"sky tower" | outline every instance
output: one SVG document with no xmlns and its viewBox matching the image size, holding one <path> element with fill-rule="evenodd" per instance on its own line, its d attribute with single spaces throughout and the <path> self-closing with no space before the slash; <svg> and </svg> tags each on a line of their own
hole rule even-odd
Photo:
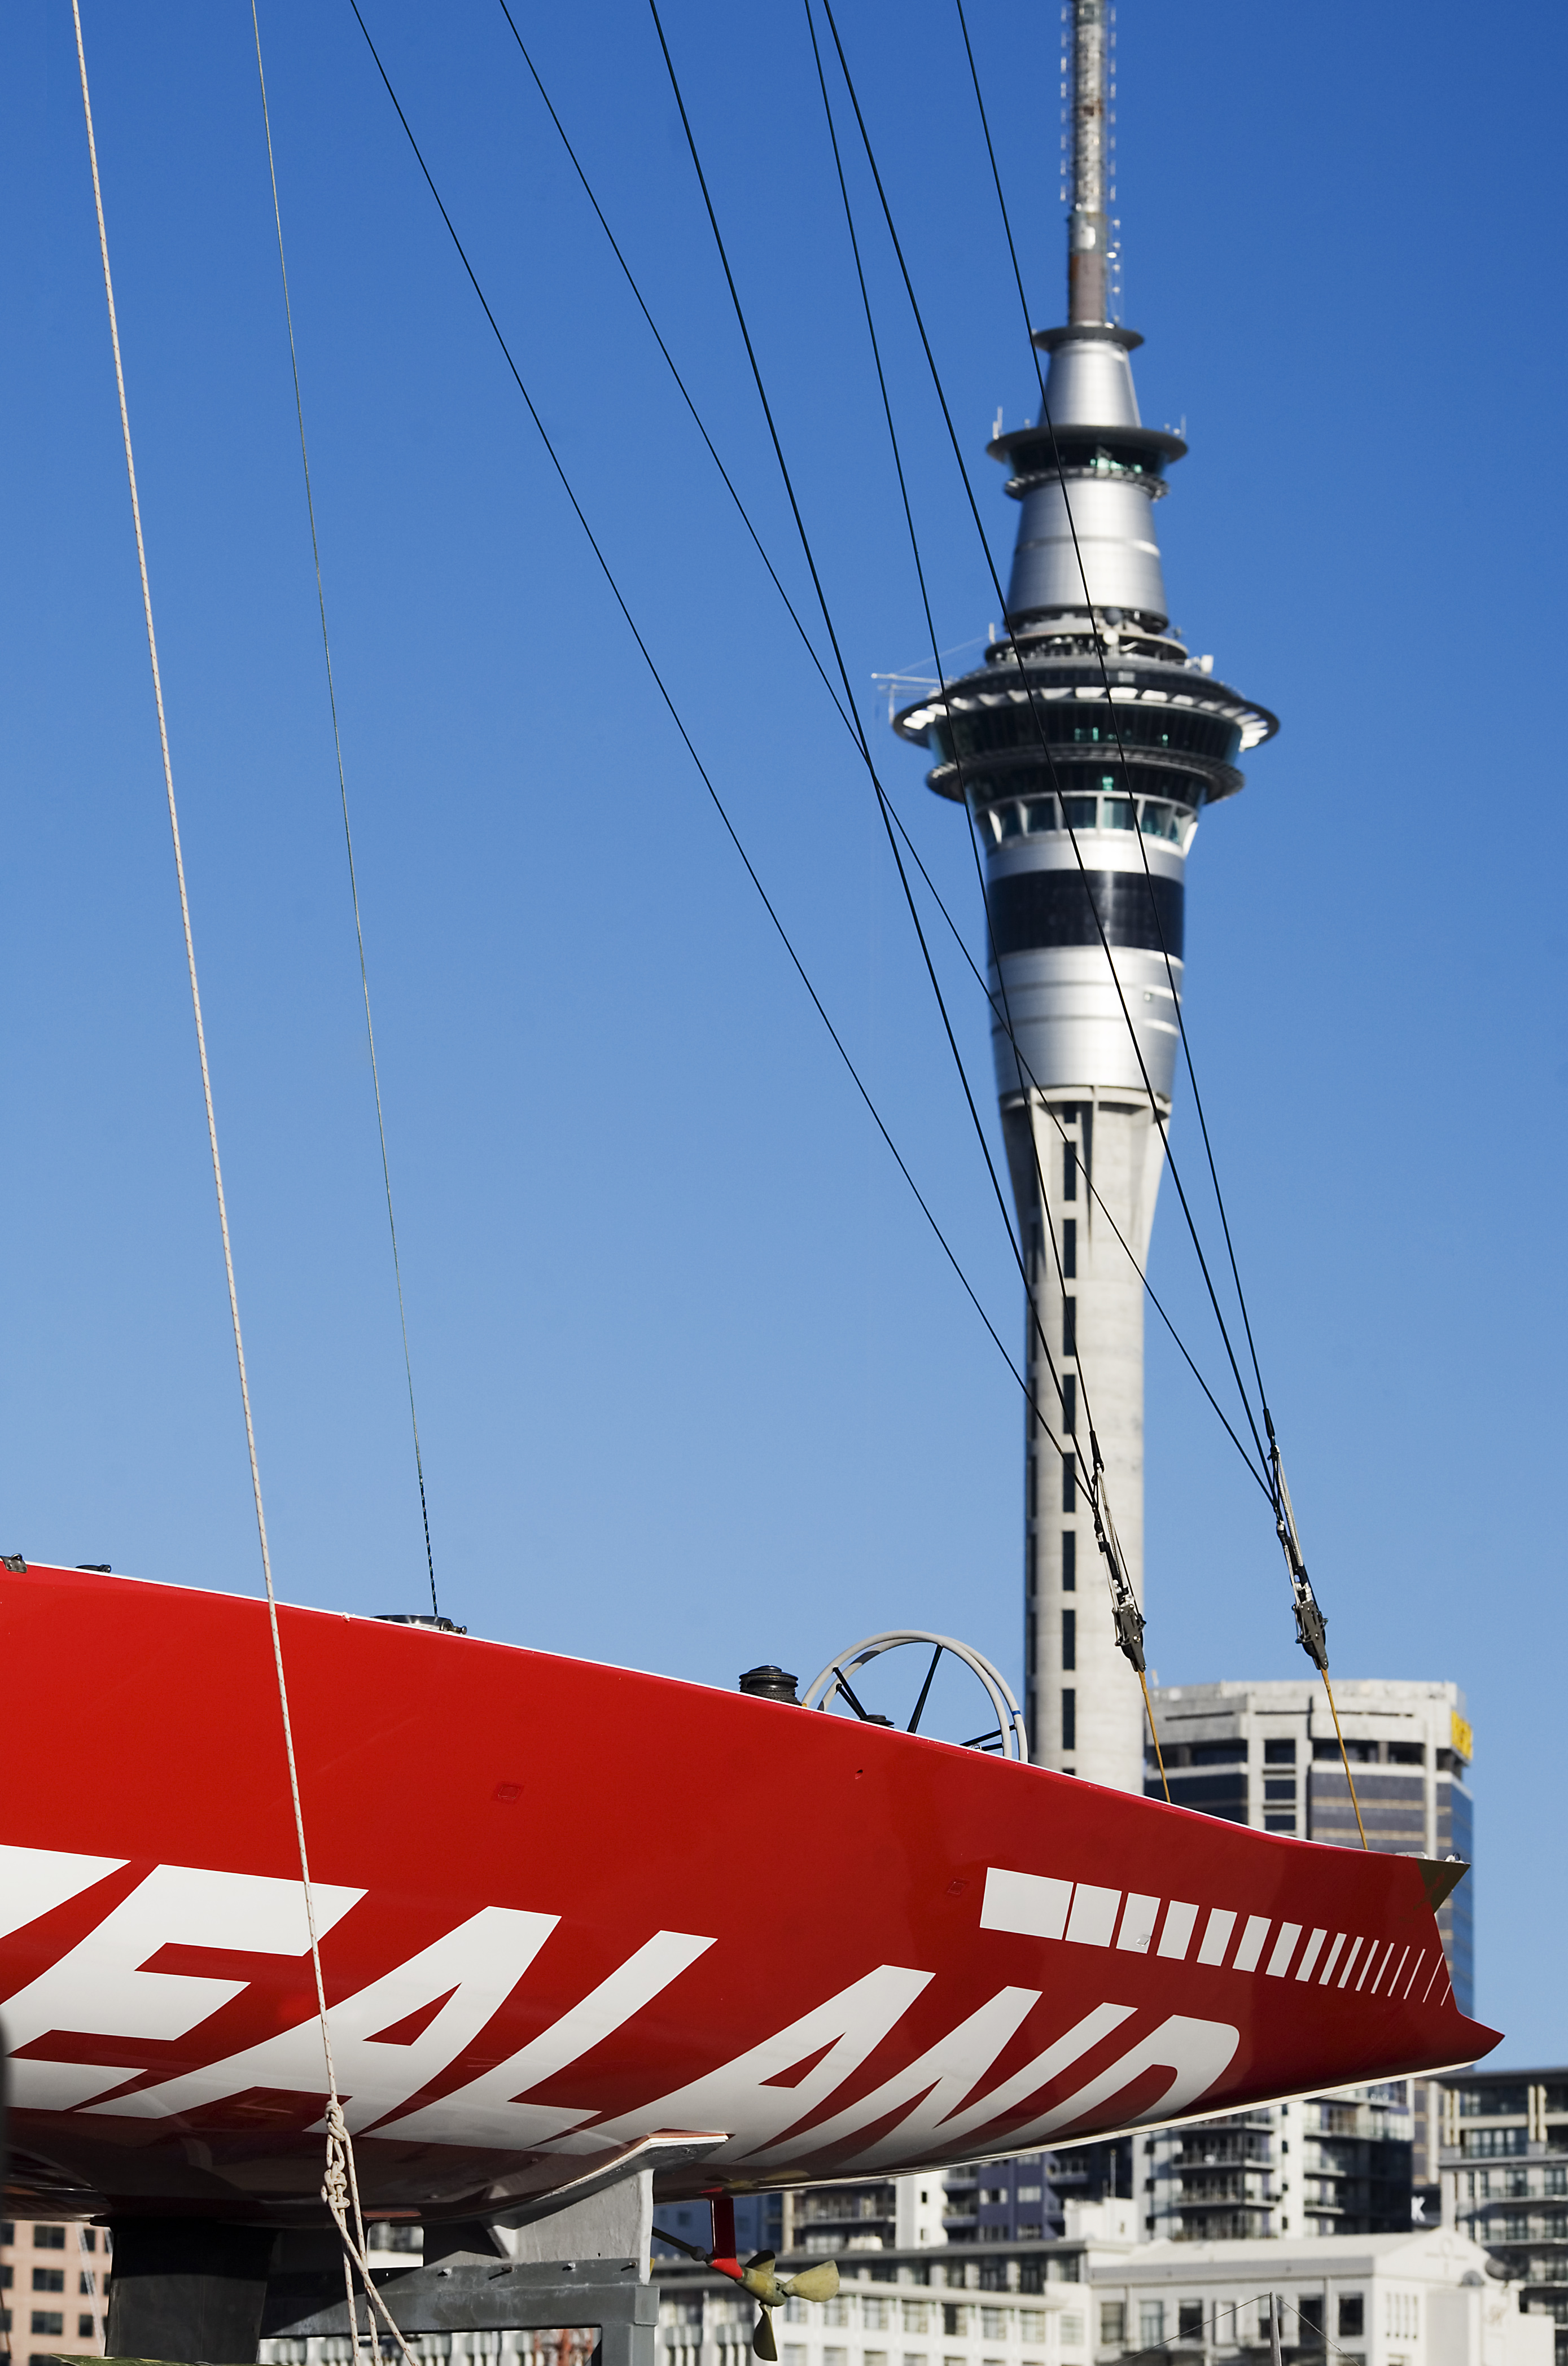
<svg viewBox="0 0 1568 2366">
<path fill-rule="evenodd" d="M 1021 505 L 1003 637 L 982 665 L 897 716 L 899 733 L 931 751 L 931 788 L 970 807 L 985 855 L 993 1038 L 1001 1116 L 1032 1293 L 1026 1347 L 1038 1418 L 1025 1414 L 1025 1672 L 1029 1731 L 1036 1762 L 1127 1791 L 1144 1788 L 1143 1704 L 1135 1673 L 1116 1649 L 1103 1565 L 1075 1470 L 1089 1478 L 1090 1414 L 1129 1578 L 1142 1600 L 1144 1303 L 1140 1275 L 1150 1235 L 1179 1048 L 1175 997 L 1182 988 L 1184 869 L 1201 810 L 1244 786 L 1236 755 L 1274 734 L 1276 718 L 1214 679 L 1209 657 L 1192 658 L 1170 627 L 1154 517 L 1168 469 L 1188 448 L 1178 435 L 1141 425 L 1129 356 L 1143 340 L 1110 318 L 1114 298 L 1111 112 L 1113 10 L 1107 0 L 1074 0 L 1066 29 L 1070 161 L 1066 325 L 1038 332 L 1033 344 L 1049 356 L 1044 409 L 1035 424 L 999 435 L 987 448 L 1010 471 L 1006 492 Z M 1040 1346 L 1042 1334 L 1062 1379 L 1059 1397 Z"/>
</svg>

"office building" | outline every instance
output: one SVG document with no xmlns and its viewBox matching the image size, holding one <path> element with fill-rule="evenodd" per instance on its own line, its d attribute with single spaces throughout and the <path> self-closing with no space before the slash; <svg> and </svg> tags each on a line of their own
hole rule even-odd
<svg viewBox="0 0 1568 2366">
<path fill-rule="evenodd" d="M 1322 1681 L 1305 1672 L 1300 1679 L 1258 1684 L 1243 1682 L 1150 1687 L 1155 1721 L 1173 1802 L 1258 1829 L 1359 1847 L 1355 1808 Z M 1335 1681 L 1335 1696 L 1368 1843 L 1373 1849 L 1473 1861 L 1473 1808 L 1468 1775 L 1474 1745 L 1461 1691 L 1450 1683 L 1348 1678 Z M 1457 2003 L 1469 2015 L 1474 2000 L 1474 1872 L 1470 1873 L 1439 1910 L 1438 1922 Z M 1152 1746 L 1146 1752 L 1145 1794 L 1164 1796 Z"/>
</svg>

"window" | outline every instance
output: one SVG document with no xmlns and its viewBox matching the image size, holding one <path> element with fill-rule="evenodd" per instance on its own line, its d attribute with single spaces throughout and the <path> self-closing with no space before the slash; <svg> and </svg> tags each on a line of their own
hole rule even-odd
<svg viewBox="0 0 1568 2366">
<path fill-rule="evenodd" d="M 982 2310 L 982 2335 L 985 2339 L 996 2341 L 1007 2339 L 1009 2313 L 1005 2308 L 989 2307 Z"/>
<path fill-rule="evenodd" d="M 1125 2304 L 1120 2302 L 1107 2302 L 1100 2304 L 1100 2341 L 1101 2346 L 1114 2346 L 1122 2344 L 1125 2339 Z"/>
<path fill-rule="evenodd" d="M 78 2228 L 80 2248 L 90 2253 L 96 2250 L 96 2230 L 89 2226 Z"/>
<path fill-rule="evenodd" d="M 1062 1239 L 1062 1262 L 1064 1278 L 1076 1279 L 1077 1219 L 1064 1219 Z"/>
<path fill-rule="evenodd" d="M 902 2305 L 903 2327 L 907 2334 L 925 2335 L 929 2330 L 929 2304 L 922 2301 L 905 2301 Z"/>
<path fill-rule="evenodd" d="M 1143 2348 L 1156 2348 L 1164 2342 L 1165 2308 L 1163 2301 L 1145 2301 L 1139 2304 L 1139 2338 Z"/>
<path fill-rule="evenodd" d="M 1359 2293 L 1340 2295 L 1337 2304 L 1337 2333 L 1340 2339 L 1364 2338 L 1364 2296 Z"/>
<path fill-rule="evenodd" d="M 884 2299 L 867 2296 L 863 2303 L 863 2322 L 866 2329 L 883 2330 L 887 2327 L 887 2303 Z"/>
<path fill-rule="evenodd" d="M 1119 797 L 1107 797 L 1102 802 L 1102 827 L 1111 829 L 1132 829 L 1135 828 L 1134 809 L 1132 800 Z"/>
<path fill-rule="evenodd" d="M 1266 1764 L 1292 1765 L 1296 1763 L 1297 1748 L 1294 1739 L 1270 1739 L 1264 1741 L 1264 1759 Z"/>
<path fill-rule="evenodd" d="M 1062 1354 L 1066 1358 L 1076 1358 L 1076 1296 L 1064 1297 L 1063 1310 Z"/>
<path fill-rule="evenodd" d="M 63 2331 L 63 2314 L 60 2311 L 32 2310 L 29 2328 L 34 2335 L 61 2335 Z"/>
<path fill-rule="evenodd" d="M 1062 1746 L 1065 1751 L 1076 1751 L 1076 1691 L 1072 1688 L 1064 1688 L 1061 1697 L 1062 1705 Z"/>
<path fill-rule="evenodd" d="M 1061 1384 L 1062 1415 L 1064 1433 L 1069 1436 L 1077 1435 L 1077 1376 L 1069 1371 L 1063 1375 Z M 1066 1302 L 1070 1305 L 1074 1302 L 1069 1300 Z"/>
<path fill-rule="evenodd" d="M 1320 2294 L 1303 2294 L 1299 2301 L 1299 2312 L 1301 2326 L 1304 2333 L 1309 2333 L 1320 2339 L 1324 2336 L 1325 2315 L 1324 2296 Z"/>
<path fill-rule="evenodd" d="M 1076 1591 L 1076 1532 L 1068 1530 L 1062 1534 L 1062 1583 L 1064 1591 Z"/>
<path fill-rule="evenodd" d="M 64 2274 L 62 2270 L 55 2269 L 35 2268 L 32 2271 L 32 2289 L 36 2292 L 57 2293 L 64 2291 Z"/>
<path fill-rule="evenodd" d="M 1020 2184 L 1017 2189 L 1017 2199 L 1021 2203 L 1040 2201 L 1043 2197 L 1041 2186 L 1034 2184 Z"/>
<path fill-rule="evenodd" d="M 1178 2305 L 1178 2338 L 1182 2341 L 1201 2339 L 1203 2314 L 1201 2300 L 1180 2301 Z"/>
<path fill-rule="evenodd" d="M 1296 1797 L 1296 1786 L 1294 1778 L 1266 1778 L 1264 1785 L 1264 1797 L 1267 1801 L 1286 1801 L 1293 1803 Z"/>
<path fill-rule="evenodd" d="M 0 2290 L 10 2290 L 13 2282 L 13 2269 L 9 2264 L 0 2265 Z"/>
<path fill-rule="evenodd" d="M 1065 1673 L 1076 1671 L 1076 1609 L 1065 1607 L 1062 1613 L 1062 1667 Z M 1033 2192 L 1038 2196 L 1038 2188 Z"/>
<path fill-rule="evenodd" d="M 1076 1454 L 1068 1450 L 1062 1458 L 1063 1489 L 1063 1512 L 1070 1513 L 1076 1510 Z"/>
<path fill-rule="evenodd" d="M 78 2315 L 77 2329 L 78 2338 L 92 2338 L 96 2330 L 95 2317 L 89 2313 Z"/>
<path fill-rule="evenodd" d="M 1006 2188 L 982 2188 L 977 2197 L 981 2204 L 994 2206 L 1004 2204 L 1008 2198 Z"/>
<path fill-rule="evenodd" d="M 1516 2114 L 1524 2117 L 1528 2108 L 1527 2090 L 1525 2085 L 1485 2085 L 1461 2089 L 1459 2097 L 1459 2112 L 1461 2117 L 1497 2117 Z"/>
<path fill-rule="evenodd" d="M 1064 2315 L 1060 2320 L 1061 2341 L 1065 2347 L 1081 2347 L 1084 2341 L 1085 2321 L 1081 2315 Z"/>
<path fill-rule="evenodd" d="M 1426 1749 L 1423 1743 L 1393 1741 L 1388 1746 L 1388 1759 L 1390 1763 L 1422 1766 L 1426 1763 Z"/>
<path fill-rule="evenodd" d="M 96 2292 L 96 2278 L 91 2271 L 82 2270 L 78 2276 L 78 2295 L 93 2296 Z"/>
<path fill-rule="evenodd" d="M 1077 1197 L 1077 1156 L 1076 1144 L 1069 1140 L 1063 1143 L 1063 1199 L 1066 1201 L 1075 1201 Z"/>
<path fill-rule="evenodd" d="M 968 2335 L 968 2310 L 961 2304 L 949 2303 L 942 2305 L 943 2333 L 953 2338 Z"/>
<path fill-rule="evenodd" d="M 63 2249 L 65 2246 L 65 2229 L 63 2225 L 36 2224 L 33 2232 L 34 2248 L 51 2249 Z"/>
</svg>

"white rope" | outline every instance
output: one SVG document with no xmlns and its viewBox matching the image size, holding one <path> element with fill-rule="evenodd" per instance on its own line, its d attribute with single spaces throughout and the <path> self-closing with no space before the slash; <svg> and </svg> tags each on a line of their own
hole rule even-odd
<svg viewBox="0 0 1568 2366">
<path fill-rule="evenodd" d="M 264 1507 L 156 640 L 78 0 L 71 0 L 153 692 L 283 1735 L 329 2098 L 326 2112 L 326 2168 L 321 2195 L 336 2222 L 345 2251 L 345 2287 L 355 2363 L 360 2356 L 356 2309 L 346 2261 L 351 2255 L 409 2365 L 418 2365 L 374 2286 L 365 2259 L 364 2227 L 352 2146 L 337 2090 L 288 1692 Z M 352 2236 L 347 2223 L 351 2207 L 355 2229 Z"/>
</svg>

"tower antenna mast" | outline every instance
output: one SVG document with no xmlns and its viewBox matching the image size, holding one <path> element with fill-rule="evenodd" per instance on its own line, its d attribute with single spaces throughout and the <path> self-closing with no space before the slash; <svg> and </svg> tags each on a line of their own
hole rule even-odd
<svg viewBox="0 0 1568 2366">
<path fill-rule="evenodd" d="M 1109 321 L 1113 225 L 1107 210 L 1114 136 L 1111 106 L 1114 11 L 1111 0 L 1071 0 L 1070 97 L 1071 208 L 1068 219 L 1068 317 L 1070 324 L 1103 324 Z"/>
</svg>

